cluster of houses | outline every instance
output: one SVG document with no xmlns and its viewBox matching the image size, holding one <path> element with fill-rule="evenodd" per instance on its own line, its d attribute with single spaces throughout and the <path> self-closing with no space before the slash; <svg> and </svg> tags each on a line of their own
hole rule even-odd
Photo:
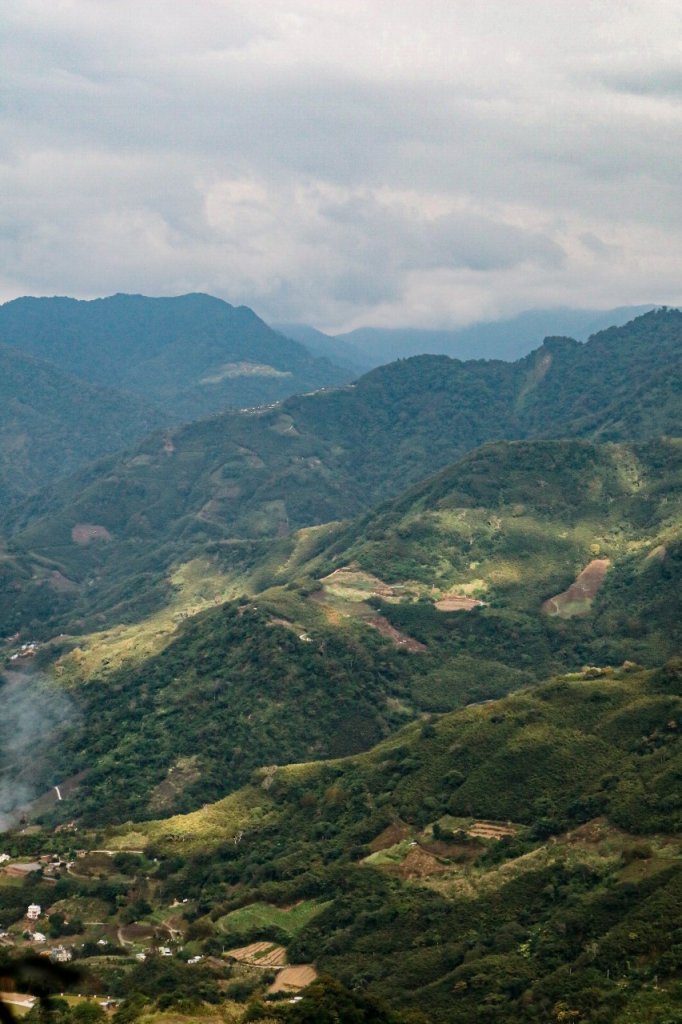
<svg viewBox="0 0 682 1024">
<path fill-rule="evenodd" d="M 154 952 L 163 957 L 173 957 L 173 950 L 169 947 L 165 946 L 161 946 Z M 199 963 L 205 958 L 201 955 L 196 955 L 187 960 L 187 965 L 194 965 Z M 148 957 L 149 951 L 144 952 L 137 952 L 134 958 L 143 963 Z"/>
<path fill-rule="evenodd" d="M 34 928 L 35 923 L 41 917 L 42 909 L 39 904 L 33 903 L 28 906 L 25 917 L 28 923 L 27 931 L 30 941 L 37 943 L 45 943 L 47 940 L 47 936 Z M 48 955 L 53 962 L 58 962 L 62 963 L 69 962 L 73 956 L 72 951 L 66 947 L 60 944 L 44 952 Z"/>
<path fill-rule="evenodd" d="M 36 861 L 8 863 L 13 859 L 9 854 L 1 853 L 0 860 L 1 871 L 15 877 L 24 877 L 33 872 L 41 871 L 44 878 L 52 878 L 59 873 L 60 869 L 70 869 L 75 862 L 62 860 L 56 855 L 41 855 Z M 48 936 L 36 928 L 36 924 L 44 913 L 40 904 L 30 903 L 27 908 L 25 916 L 26 926 L 24 933 L 25 940 L 37 944 L 47 944 Z M 67 946 L 60 944 L 40 951 L 41 955 L 48 956 L 53 962 L 66 963 L 73 959 L 73 950 Z M 167 946 L 161 946 L 155 949 L 136 953 L 136 960 L 145 961 L 150 953 L 170 958 L 174 955 L 174 950 Z M 197 964 L 204 959 L 200 954 L 188 959 L 187 964 L 192 965 Z M 102 947 L 109 945 L 108 939 L 100 939 L 97 944 Z M 11 942 L 10 933 L 0 932 L 1 937 Z M 175 900 L 173 905 L 187 904 L 187 899 L 181 901 Z M 86 851 L 75 852 L 77 857 L 84 856 Z"/>
<path fill-rule="evenodd" d="M 0 855 L 0 866 L 7 865 L 3 870 L 5 874 L 11 877 L 22 877 L 35 872 L 41 871 L 44 878 L 55 880 L 63 871 L 71 869 L 75 862 L 65 860 L 56 855 L 46 854 L 33 861 L 9 863 L 11 859 L 8 854 L 4 853 Z"/>
<path fill-rule="evenodd" d="M 9 659 L 10 662 L 15 662 L 22 659 L 31 658 L 35 656 L 38 646 L 37 642 L 33 641 L 21 645 L 18 652 L 11 655 Z"/>
</svg>

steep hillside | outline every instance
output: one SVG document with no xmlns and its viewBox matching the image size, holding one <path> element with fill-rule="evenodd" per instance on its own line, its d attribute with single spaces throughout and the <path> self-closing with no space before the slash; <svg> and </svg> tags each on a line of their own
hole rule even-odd
<svg viewBox="0 0 682 1024">
<path fill-rule="evenodd" d="M 196 1018 L 224 998 L 231 1020 L 319 1021 L 325 997 L 335 1006 L 388 1004 L 385 1015 L 351 1016 L 347 1019 L 427 1024 L 531 1024 L 540 1019 L 585 1024 L 659 1024 L 677 1019 L 681 1005 L 679 923 L 682 907 L 681 803 L 675 782 L 681 770 L 679 725 L 682 714 L 682 674 L 678 660 L 648 673 L 631 667 L 562 675 L 501 700 L 413 724 L 367 753 L 320 763 L 263 768 L 243 790 L 193 813 L 77 837 L 86 855 L 56 883 L 0 879 L 0 905 L 13 935 L 20 929 L 28 895 L 69 916 L 92 914 L 76 937 L 95 990 L 126 998 L 125 1020 L 159 1008 Z M 336 979 L 314 985 L 296 1006 L 261 1000 L 277 973 L 263 969 L 266 963 L 306 965 Z M 12 836 L 16 857 L 67 849 L 75 839 L 68 833 Z M 134 954 L 160 942 L 170 926 L 172 959 L 161 979 L 161 956 L 141 968 Z M 118 936 L 118 956 L 102 956 L 96 940 Z M 194 977 L 179 957 L 204 957 Z"/>
<path fill-rule="evenodd" d="M 0 305 L 0 342 L 51 362 L 61 370 L 92 383 L 106 384 L 140 395 L 163 406 L 175 423 L 234 407 L 246 407 L 276 401 L 288 395 L 340 383 L 349 378 L 349 373 L 309 354 L 301 345 L 274 332 L 247 307 L 234 307 L 209 295 L 195 294 L 171 298 L 120 295 L 86 302 L 67 298 L 22 298 Z"/>
<path fill-rule="evenodd" d="M 172 858 L 184 847 L 197 852 L 164 887 L 198 899 L 210 892 L 204 920 L 218 935 L 241 945 L 256 938 L 282 939 L 264 926 L 239 935 L 237 908 L 248 898 L 281 904 L 299 898 L 332 900 L 287 944 L 292 962 L 314 961 L 318 968 L 401 1009 L 419 1008 L 429 1021 L 454 1023 L 480 1019 L 516 1024 L 565 1010 L 581 1021 L 664 1020 L 663 1010 L 679 1004 L 677 933 L 682 896 L 679 832 L 682 805 L 671 784 L 680 767 L 679 719 L 682 712 L 679 665 L 648 674 L 626 671 L 564 677 L 486 706 L 472 708 L 409 729 L 367 755 L 326 765 L 285 768 L 262 776 L 257 789 L 195 814 L 142 828 L 156 852 Z M 659 1016 L 640 1016 L 654 986 Z M 224 842 L 237 828 L 245 837 L 237 847 Z"/>
<path fill-rule="evenodd" d="M 341 530 L 307 570 L 321 574 L 337 570 L 322 583 L 333 599 L 352 593 L 352 578 L 365 575 L 385 581 L 388 589 L 366 587 L 374 602 L 395 626 L 425 643 L 460 649 L 463 654 L 493 643 L 500 661 L 549 673 L 559 638 L 584 661 L 632 658 L 655 664 L 682 647 L 680 596 L 682 589 L 682 441 L 673 439 L 638 445 L 593 445 L 586 442 L 518 442 L 485 446 L 437 476 Z M 553 621 L 559 632 L 550 644 L 539 622 Z M 472 611 L 471 615 L 447 615 L 447 611 Z"/>
<path fill-rule="evenodd" d="M 161 806 L 170 812 L 195 807 L 245 783 L 258 764 L 317 759 L 363 749 L 407 720 L 498 697 L 555 672 L 580 670 L 583 665 L 659 664 L 682 649 L 682 440 L 598 447 L 582 441 L 498 443 L 476 451 L 450 469 L 350 526 L 308 531 L 270 546 L 214 545 L 211 562 L 192 570 L 197 581 L 206 579 L 204 599 L 221 600 L 249 590 L 254 594 L 183 620 L 182 603 L 167 617 L 155 614 L 128 627 L 57 639 L 40 656 L 68 689 L 76 725 L 50 744 L 52 756 L 16 782 L 41 789 L 84 771 L 88 775 L 64 815 L 83 814 L 91 822 L 153 816 Z M 195 586 L 186 597 L 187 612 L 200 596 Z"/>
<path fill-rule="evenodd" d="M 150 431 L 168 422 L 168 418 L 158 408 L 144 400 L 80 380 L 41 360 L 30 357 L 0 343 L 0 505 L 6 508 L 9 503 L 39 489 L 106 453 L 116 451 L 137 442 Z"/>
<path fill-rule="evenodd" d="M 150 438 L 129 457 L 110 459 L 31 499 L 8 524 L 13 552 L 30 577 L 36 558 L 77 585 L 71 597 L 55 599 L 54 614 L 34 616 L 32 627 L 56 631 L 74 617 L 92 612 L 125 618 L 131 596 L 144 605 L 161 601 L 169 565 L 187 560 L 213 542 L 273 539 L 305 526 L 356 515 L 489 440 L 538 436 L 647 437 L 679 430 L 680 396 L 674 384 L 682 350 L 682 313 L 658 310 L 624 327 L 604 332 L 583 345 L 569 339 L 549 339 L 541 349 L 517 363 L 460 362 L 443 357 L 418 357 L 375 370 L 354 384 L 335 391 L 291 398 L 274 408 L 252 414 L 229 414 Z M 12 631 L 27 624 L 23 613 L 2 611 L 0 629 Z M 17 581 L 17 592 L 24 594 L 37 583 Z M 656 403 L 657 416 L 649 418 L 646 410 Z"/>
<path fill-rule="evenodd" d="M 680 314 L 663 310 L 583 344 L 555 338 L 517 365 L 423 357 L 386 367 L 341 390 L 291 399 L 277 407 L 157 432 L 129 455 L 109 457 L 6 515 L 13 534 L 0 548 L 0 620 L 7 636 L 0 722 L 0 813 L 22 823 L 4 842 L 10 861 L 0 867 L 1 963 L 29 949 L 47 953 L 57 938 L 86 970 L 79 992 L 122 999 L 117 1021 L 303 1024 L 339 1020 L 380 1024 L 676 1024 L 682 1012 L 682 820 L 680 732 L 682 720 L 682 440 L 672 436 L 679 422 Z M 62 1024 L 93 1020 L 92 1007 L 59 1005 Z M 47 939 L 29 938 L 28 904 L 39 903 Z"/>
</svg>

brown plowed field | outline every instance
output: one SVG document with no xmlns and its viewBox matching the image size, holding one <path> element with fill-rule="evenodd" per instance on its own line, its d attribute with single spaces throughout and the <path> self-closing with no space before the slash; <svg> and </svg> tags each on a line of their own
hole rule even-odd
<svg viewBox="0 0 682 1024">
<path fill-rule="evenodd" d="M 277 977 L 268 990 L 269 994 L 283 991 L 303 989 L 313 982 L 318 976 L 315 968 L 311 965 L 298 965 L 294 966 L 286 967 L 278 973 Z"/>
<path fill-rule="evenodd" d="M 608 569 L 611 563 L 609 559 L 594 559 L 586 566 L 567 590 L 544 602 L 542 606 L 542 611 L 551 616 L 566 618 L 576 615 L 583 614 L 588 611 L 592 601 L 602 586 Z"/>
<path fill-rule="evenodd" d="M 406 650 L 413 652 L 420 652 L 426 650 L 426 646 L 412 637 L 402 633 L 390 624 L 383 616 L 376 615 L 366 619 L 367 624 L 379 631 L 381 635 L 389 639 L 398 646 Z"/>
<path fill-rule="evenodd" d="M 436 857 L 416 844 L 411 848 L 402 862 L 398 864 L 382 864 L 380 868 L 388 874 L 404 879 L 415 879 L 424 878 L 451 870 L 451 865 L 441 863 Z"/>
<path fill-rule="evenodd" d="M 485 602 L 457 593 L 450 593 L 445 595 L 435 603 L 435 608 L 440 611 L 446 612 L 459 611 L 469 611 L 476 607 L 484 606 Z"/>
<path fill-rule="evenodd" d="M 513 826 L 484 821 L 477 821 L 469 828 L 466 831 L 469 836 L 492 839 L 501 839 L 505 837 L 514 837 L 517 833 L 518 829 Z"/>
<path fill-rule="evenodd" d="M 71 535 L 73 541 L 77 544 L 83 546 L 88 544 L 94 540 L 105 540 L 110 541 L 112 538 L 110 533 L 104 526 L 93 524 L 79 523 L 72 528 Z"/>
<path fill-rule="evenodd" d="M 405 589 L 401 584 L 392 585 L 371 574 L 350 566 L 346 566 L 336 570 L 320 581 L 324 584 L 338 586 L 357 593 L 359 597 L 374 595 L 387 599 L 399 597 Z"/>
<path fill-rule="evenodd" d="M 238 948 L 227 951 L 226 955 L 241 962 L 260 967 L 281 967 L 286 964 L 286 951 L 284 947 L 265 941 L 260 941 Z"/>
<path fill-rule="evenodd" d="M 387 849 L 408 838 L 410 834 L 410 830 L 409 826 L 402 822 L 395 822 L 388 826 L 368 845 L 372 853 Z"/>
</svg>

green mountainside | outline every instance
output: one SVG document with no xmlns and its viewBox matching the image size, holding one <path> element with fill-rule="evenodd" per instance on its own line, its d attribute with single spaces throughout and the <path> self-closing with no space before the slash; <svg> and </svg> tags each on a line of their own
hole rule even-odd
<svg viewBox="0 0 682 1024">
<path fill-rule="evenodd" d="M 330 761 L 260 769 L 244 789 L 193 813 L 92 833 L 12 836 L 14 855 L 26 858 L 51 849 L 65 856 L 76 841 L 84 854 L 55 884 L 34 877 L 22 883 L 0 876 L 0 916 L 16 935 L 28 900 L 39 898 L 57 927 L 72 919 L 79 966 L 87 968 L 89 989 L 124 998 L 119 1020 L 164 1020 L 161 1010 L 182 1023 L 222 1011 L 230 1021 L 380 1021 L 407 1024 L 529 1024 L 541 1020 L 597 1024 L 672 1024 L 680 1018 L 682 995 L 679 922 L 682 909 L 681 807 L 679 797 L 682 672 L 678 659 L 660 670 L 604 669 L 561 675 L 499 700 L 412 724 L 368 752 Z M 267 993 L 277 973 L 263 964 L 288 962 L 324 974 L 293 1006 Z M 175 954 L 167 963 L 148 952 L 144 965 L 134 958 L 137 951 L 166 942 Z"/>
<path fill-rule="evenodd" d="M 156 407 L 134 396 L 118 393 L 109 388 L 80 380 L 39 359 L 35 359 L 0 343 L 0 506 L 6 508 L 10 502 L 15 501 L 104 454 L 122 449 L 168 421 L 167 417 Z"/>
<path fill-rule="evenodd" d="M 126 629 L 58 639 L 44 650 L 77 707 L 76 727 L 62 737 L 47 765 L 35 763 L 32 786 L 45 788 L 86 770 L 88 778 L 62 812 L 94 824 L 190 809 L 243 785 L 258 765 L 338 756 L 365 749 L 411 718 L 497 697 L 556 672 L 631 662 L 654 666 L 675 655 L 682 645 L 682 440 L 667 440 L 635 445 L 596 446 L 584 441 L 498 443 L 479 449 L 448 470 L 349 526 L 309 532 L 265 548 L 216 545 L 210 568 L 229 597 L 229 585 L 254 593 L 178 622 L 143 621 Z"/>
<path fill-rule="evenodd" d="M 337 384 L 349 378 L 349 373 L 309 354 L 301 345 L 274 332 L 247 307 L 235 307 L 209 295 L 193 294 L 171 298 L 152 298 L 136 295 L 119 295 L 85 302 L 68 298 L 21 298 L 0 305 L 0 342 L 50 362 L 63 371 L 87 381 L 138 394 L 163 407 L 175 423 L 235 407 L 246 407 L 276 401 L 290 394 Z"/>
<path fill-rule="evenodd" d="M 0 685 L 0 826 L 6 828 L 0 864 L 0 972 L 16 978 L 24 954 L 71 955 L 81 972 L 75 994 L 27 1012 L 27 1024 L 105 1024 L 95 998 L 114 997 L 113 1024 L 287 1024 L 679 1024 L 682 1019 L 682 658 L 682 440 L 679 436 L 682 352 L 682 313 L 663 309 L 580 343 L 555 337 L 517 364 L 418 357 L 380 368 L 341 389 L 291 398 L 273 407 L 156 431 L 132 451 L 107 457 L 6 511 L 0 555 L 0 626 L 6 661 Z M 37 923 L 27 920 L 28 904 L 41 905 Z"/>
<path fill-rule="evenodd" d="M 679 718 L 681 709 L 679 666 L 664 672 L 565 676 L 497 702 L 410 727 L 368 755 L 323 765 L 285 768 L 256 778 L 252 789 L 193 815 L 141 828 L 154 853 L 173 859 L 184 848 L 186 864 L 165 882 L 166 893 L 181 891 L 197 901 L 208 927 L 234 941 L 282 937 L 262 925 L 248 934 L 230 933 L 233 908 L 243 905 L 246 895 L 275 904 L 302 898 L 330 901 L 287 945 L 293 963 L 314 959 L 318 968 L 400 1009 L 419 1009 L 430 1021 L 531 1021 L 567 1010 L 578 1021 L 622 1021 L 655 986 L 660 1014 L 668 996 L 679 1012 L 679 918 L 682 876 L 679 855 L 680 802 L 670 789 L 680 770 Z M 237 827 L 244 837 L 236 847 L 228 842 Z"/>
<path fill-rule="evenodd" d="M 256 413 L 231 413 L 148 438 L 135 452 L 99 463 L 29 500 L 6 525 L 12 553 L 21 567 L 12 609 L 0 608 L 0 630 L 58 631 L 95 612 L 109 621 L 129 621 L 168 596 L 168 568 L 206 551 L 206 545 L 238 540 L 252 543 L 283 536 L 299 528 L 357 515 L 487 441 L 525 437 L 595 436 L 601 439 L 637 439 L 677 432 L 680 415 L 679 367 L 682 348 L 682 313 L 663 310 L 644 315 L 625 327 L 602 332 L 583 345 L 569 339 L 548 339 L 543 347 L 517 363 L 479 361 L 463 363 L 443 357 L 417 357 L 377 369 L 346 388 L 288 399 L 279 406 Z M 75 585 L 70 592 L 52 593 L 43 568 L 62 574 Z M 657 414 L 650 420 L 647 411 L 654 405 Z M 26 608 L 38 609 L 27 618 Z"/>
</svg>

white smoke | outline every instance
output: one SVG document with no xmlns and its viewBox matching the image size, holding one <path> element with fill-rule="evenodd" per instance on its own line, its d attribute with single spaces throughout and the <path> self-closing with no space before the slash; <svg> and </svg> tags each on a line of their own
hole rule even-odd
<svg viewBox="0 0 682 1024">
<path fill-rule="evenodd" d="M 74 704 L 67 694 L 43 673 L 30 671 L 10 671 L 0 678 L 0 832 L 16 824 L 21 810 L 49 786 L 41 784 L 41 772 L 52 757 L 55 741 L 65 726 L 73 724 L 75 712 Z"/>
</svg>

